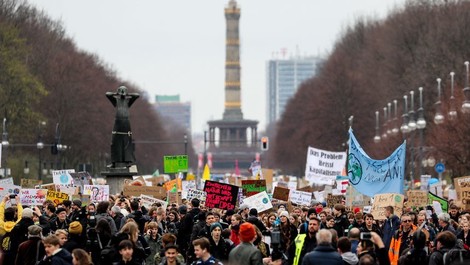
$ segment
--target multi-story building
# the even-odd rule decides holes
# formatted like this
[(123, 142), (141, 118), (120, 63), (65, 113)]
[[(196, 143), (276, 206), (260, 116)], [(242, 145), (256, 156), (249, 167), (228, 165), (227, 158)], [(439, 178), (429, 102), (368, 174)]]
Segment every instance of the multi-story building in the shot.
[(191, 129), (191, 102), (180, 102), (180, 95), (157, 95), (155, 98), (155, 109), (164, 120), (165, 122), (169, 122), (187, 130), (190, 135)]
[(297, 58), (269, 60), (267, 63), (267, 92), (266, 96), (267, 102), (266, 106), (267, 110), (267, 124), (277, 121), (281, 116), (288, 102), (296, 92), (301, 83), (307, 79), (315, 75), (318, 68), (322, 61), (320, 58), (316, 57), (295, 57)]

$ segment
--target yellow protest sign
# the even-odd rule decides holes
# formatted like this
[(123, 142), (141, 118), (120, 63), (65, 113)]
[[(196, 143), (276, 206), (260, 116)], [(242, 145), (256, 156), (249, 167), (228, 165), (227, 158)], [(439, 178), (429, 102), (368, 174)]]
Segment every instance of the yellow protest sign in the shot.
[(177, 179), (174, 179), (165, 183), (164, 185), (167, 191), (174, 191), (176, 189), (177, 191), (181, 191), (182, 189), (182, 180), (179, 178), (175, 178)]
[(60, 204), (65, 200), (69, 200), (69, 195), (66, 193), (55, 191), (49, 190), (47, 191), (46, 200), (51, 200), (54, 204), (56, 206)]

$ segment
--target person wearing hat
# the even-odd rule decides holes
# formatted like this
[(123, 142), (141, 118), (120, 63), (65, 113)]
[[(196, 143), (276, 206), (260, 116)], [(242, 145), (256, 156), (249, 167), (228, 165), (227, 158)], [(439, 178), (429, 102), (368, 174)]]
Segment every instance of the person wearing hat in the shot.
[(239, 235), (241, 243), (230, 252), (229, 257), (229, 264), (234, 265), (259, 265), (263, 264), (263, 261), (261, 253), (253, 244), (257, 237), (255, 229), (252, 223), (247, 222), (240, 225)]
[(67, 218), (67, 213), (65, 208), (61, 207), (58, 207), (56, 211), (56, 217), (50, 221), (50, 229), (53, 234), (56, 230), (61, 229), (68, 230), (68, 229), (70, 222)]
[(288, 251), (289, 246), (293, 243), (298, 234), (297, 228), (292, 224), (290, 223), (289, 218), (289, 213), (286, 211), (282, 211), (280, 214), (280, 224), (281, 240), (281, 244), (280, 248), (282, 252), (284, 252)]
[(68, 219), (73, 222), (74, 221), (82, 221), (81, 218), (81, 210), (82, 204), (81, 200), (77, 199), (76, 199), (72, 201), (71, 206), (71, 211), (68, 215)]
[(45, 256), (44, 246), (42, 242), (42, 228), (37, 225), (32, 225), (28, 227), (28, 239), (20, 244), (18, 248), (18, 253), (22, 253), (16, 256), (15, 264), (34, 265), (39, 261)]
[(68, 239), (64, 245), (63, 244), (63, 248), (67, 250), (68, 250), (71, 254), (73, 250), (77, 248), (81, 248), (85, 249), (86, 238), (85, 237), (82, 233), (83, 232), (83, 228), (82, 224), (78, 221), (74, 221), (70, 223), (68, 230)]
[(242, 219), (247, 220), (249, 216), (249, 209), (250, 211), (248, 204), (244, 204), (246, 203), (242, 204), (241, 204), (239, 208), (239, 214), (244, 218)]
[(211, 236), (209, 237), (210, 247), (210, 253), (217, 259), (223, 262), (227, 261), (228, 259), (229, 251), (230, 251), (228, 243), (223, 239), (221, 235), (222, 231), (222, 227), (220, 223), (216, 222), (210, 226), (210, 232)]
[(251, 208), (249, 211), (249, 216), (247, 219), (247, 221), (258, 227), (258, 229), (262, 232), (264, 232), (268, 229), (266, 227), (260, 219), (259, 220), (257, 209), (255, 208)]

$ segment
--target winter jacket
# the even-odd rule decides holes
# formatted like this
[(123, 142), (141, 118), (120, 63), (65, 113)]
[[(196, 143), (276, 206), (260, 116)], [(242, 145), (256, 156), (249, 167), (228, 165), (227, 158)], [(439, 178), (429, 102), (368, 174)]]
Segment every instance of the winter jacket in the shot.
[(40, 265), (72, 265), (72, 255), (68, 251), (64, 249), (60, 249), (60, 251), (55, 254), (51, 256), (46, 257), (45, 259), (40, 262)]
[(400, 224), (400, 219), (395, 215), (391, 215), (390, 217), (386, 219), (384, 223), (382, 228), (383, 242), (385, 246), (385, 249), (389, 249), (391, 240), (395, 233), (399, 228)]
[(357, 255), (351, 252), (344, 252), (346, 253), (342, 253), (341, 256), (344, 261), (345, 264), (350, 265), (357, 265), (359, 261)]
[(111, 234), (115, 234), (117, 232), (117, 228), (113, 218), (107, 214), (105, 213), (100, 213), (95, 215), (96, 222), (97, 224), (99, 220), (104, 219), (107, 221), (110, 226), (111, 230)]
[(17, 255), (16, 258), (15, 265), (35, 265), (37, 261), (42, 260), (45, 255), (45, 253), (44, 246), (40, 237), (31, 237), (31, 238), (24, 242), (20, 244), (18, 249), (18, 253), (21, 253), (21, 255)]
[(234, 265), (261, 265), (263, 264), (261, 252), (256, 248), (253, 244), (245, 242), (243, 242), (240, 244), (231, 251), (229, 255), (229, 263), (227, 264)]
[(344, 262), (342, 258), (338, 252), (329, 244), (320, 244), (311, 252), (305, 255), (302, 262), (302, 265), (314, 265), (318, 264), (321, 265), (325, 264), (332, 265), (344, 265)]

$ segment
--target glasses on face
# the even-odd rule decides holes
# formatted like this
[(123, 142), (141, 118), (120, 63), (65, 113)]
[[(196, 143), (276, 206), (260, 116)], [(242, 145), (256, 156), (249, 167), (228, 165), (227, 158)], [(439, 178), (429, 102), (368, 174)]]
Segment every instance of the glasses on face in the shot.
[(407, 222), (411, 222), (411, 220), (402, 220), (402, 222), (407, 223)]

